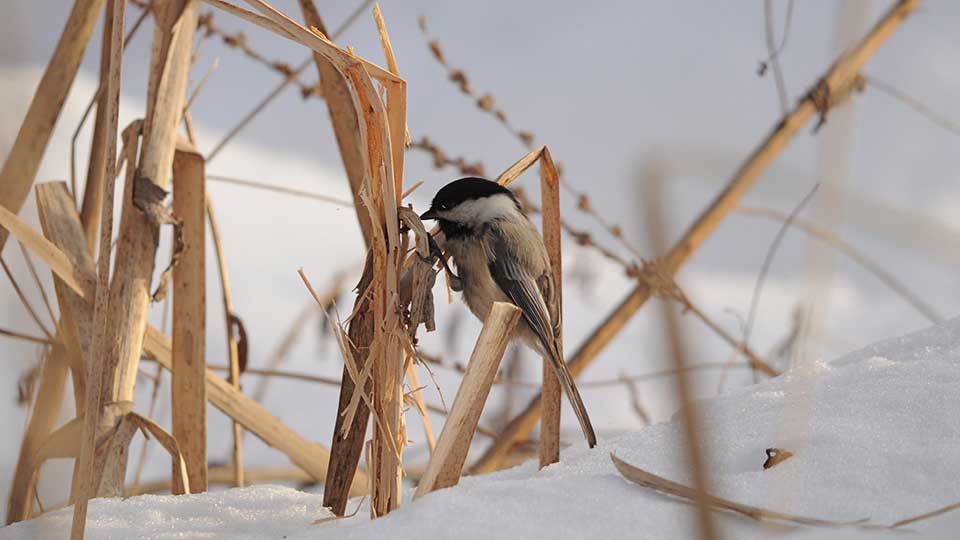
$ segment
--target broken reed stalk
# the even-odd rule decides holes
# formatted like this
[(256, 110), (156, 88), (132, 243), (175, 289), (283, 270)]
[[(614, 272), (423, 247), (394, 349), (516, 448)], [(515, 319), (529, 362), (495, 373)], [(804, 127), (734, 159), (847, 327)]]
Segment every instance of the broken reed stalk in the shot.
[(521, 311), (511, 303), (495, 302), (487, 317), (476, 343), (449, 414), (443, 426), (437, 446), (417, 487), (415, 499), (433, 491), (456, 485), (459, 481), (469, 448), (494, 379), (504, 353), (519, 320)]
[[(190, 489), (194, 494), (207, 491), (207, 437), (205, 372), (206, 308), (205, 257), (206, 252), (204, 220), (206, 199), (203, 158), (189, 142), (181, 141), (177, 146), (173, 160), (173, 210), (179, 221), (180, 254), (175, 255), (177, 265), (173, 274), (173, 365), (171, 389), (171, 402), (173, 435), (179, 443), (185, 459)], [(179, 475), (174, 474), (174, 494), (186, 493), (185, 488), (178, 480)]]
[[(835, 103), (828, 97), (844, 95), (855, 80), (860, 69), (918, 5), (918, 0), (899, 0), (887, 12), (857, 44), (840, 56), (807, 96), (786, 116), (782, 119), (733, 176), (724, 189), (690, 227), (664, 258), (664, 270), (672, 274), (678, 270), (736, 206), (743, 196), (804, 125), (819, 112), (823, 116)], [(575, 376), (581, 373), (616, 336), (649, 298), (651, 291), (646, 283), (639, 283), (595, 329), (578, 349), (568, 363), (571, 373)], [(501, 436), (471, 469), (472, 473), (489, 472), (498, 468), (515, 441), (529, 436), (536, 424), (539, 415), (541, 396), (536, 396), (520, 414), (513, 418)]]
[[(664, 301), (662, 305), (669, 349), (673, 365), (678, 374), (674, 379), (677, 394), (680, 400), (680, 410), (688, 463), (694, 482), (694, 500), (698, 508), (699, 536), (702, 540), (713, 540), (718, 538), (716, 526), (708, 507), (709, 480), (704, 457), (704, 449), (700, 435), (700, 421), (695, 407), (686, 369), (686, 352), (680, 324), (672, 302)], [(663, 209), (662, 185), (660, 177), (650, 177), (643, 187), (644, 191), (644, 212), (651, 241), (655, 253), (663, 253), (667, 248), (666, 232), (667, 224)], [(646, 263), (645, 267), (652, 264), (656, 267), (660, 263)]]
[[(204, 206), (215, 254), (220, 281), (222, 302), (224, 310), (224, 321), (225, 335), (229, 364), (229, 375), (228, 380), (239, 392), (240, 384), (241, 363), (245, 363), (246, 358), (241, 362), (240, 347), (235, 326), (242, 324), (233, 311), (232, 293), (221, 232), (212, 200), (205, 186)], [(233, 442), (231, 464), (234, 474), (234, 487), (243, 487), (245, 484), (243, 458), (243, 430), (237, 421), (231, 421)], [(197, 140), (190, 111), (185, 109), (183, 118), (189, 142), (195, 147)], [(204, 185), (209, 178), (204, 169)], [(151, 401), (151, 411), (155, 402)]]
[[(104, 0), (76, 0), (65, 25), (52, 57), (41, 79), (13, 145), (0, 172), (0, 205), (16, 214), (20, 210), (32, 186), (46, 148), (89, 41)], [(9, 233), (5, 230), (0, 230), (0, 251), (4, 246)]]
[[(558, 314), (562, 318), (562, 270), (560, 208), (560, 192), (559, 175), (548, 149), (544, 145), (540, 158), (540, 179), (542, 204), (542, 234), (550, 262)], [(541, 408), (540, 448), (539, 461), (541, 468), (560, 461), (561, 386), (555, 369), (550, 361), (544, 357), (542, 368), (542, 378), (543, 382)], [(562, 362), (563, 358), (562, 323), (560, 334), (556, 339), (557, 348)]]
[[(74, 507), (71, 532), (71, 540), (80, 540), (84, 538), (88, 500), (97, 494), (100, 478), (95, 453), (101, 442), (101, 420), (107, 406), (106, 391), (112, 386), (110, 381), (104, 381), (112, 372), (107, 355), (114, 341), (108, 339), (110, 326), (109, 313), (110, 258), (114, 202), (114, 182), (117, 167), (116, 156), (123, 42), (123, 34), (126, 0), (110, 0), (105, 17), (105, 24), (109, 26), (109, 67), (106, 71), (106, 83), (103, 102), (106, 137), (102, 148), (104, 167), (103, 177), (109, 181), (103, 182), (100, 249), (97, 265), (96, 293), (93, 312), (92, 349), (83, 359), (86, 387), (83, 410), (84, 418), (79, 452), (74, 464), (75, 490), (71, 490)], [(119, 478), (122, 485), (122, 476), (113, 475), (114, 479)], [(128, 171), (134, 164), (127, 161)]]

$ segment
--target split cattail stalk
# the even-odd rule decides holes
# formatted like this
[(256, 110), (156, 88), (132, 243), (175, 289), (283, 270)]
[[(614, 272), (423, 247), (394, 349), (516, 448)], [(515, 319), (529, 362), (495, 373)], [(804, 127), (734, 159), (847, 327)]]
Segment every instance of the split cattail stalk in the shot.
[(416, 491), (415, 499), (438, 489), (450, 487), (458, 483), (481, 414), (503, 355), (519, 319), (520, 310), (511, 303), (495, 302), (487, 317), (472, 354), (448, 417), (444, 424), (439, 440)]

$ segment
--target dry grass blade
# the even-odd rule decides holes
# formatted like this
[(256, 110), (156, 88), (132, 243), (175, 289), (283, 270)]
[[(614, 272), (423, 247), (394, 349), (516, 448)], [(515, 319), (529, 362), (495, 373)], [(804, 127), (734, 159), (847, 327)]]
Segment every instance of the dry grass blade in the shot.
[(897, 528), (943, 515), (960, 509), (960, 503), (954, 503), (932, 511), (898, 521), (891, 525), (891, 528)]
[(72, 262), (55, 246), (47, 240), (35, 230), (21, 220), (17, 216), (0, 206), (0, 227), (16, 236), (22, 243), (42, 260), (63, 280), (72, 288), (80, 292), (85, 299), (92, 300), (94, 295), (95, 282), (91, 280), (91, 276), (80, 275)]
[[(893, 33), (918, 4), (918, 0), (900, 0), (894, 4), (866, 35), (852, 48), (840, 56), (817, 84), (819, 98), (812, 93), (805, 98), (787, 116), (782, 119), (736, 172), (723, 190), (688, 229), (680, 240), (664, 258), (665, 269), (672, 273), (678, 270), (729, 214), (787, 144), (823, 107), (822, 94), (842, 93), (854, 83), (861, 67)], [(582, 372), (617, 335), (649, 298), (651, 291), (645, 283), (641, 283), (631, 291), (593, 331), (568, 362), (571, 373), (575, 376)], [(496, 469), (503, 461), (514, 441), (528, 436), (535, 427), (540, 407), (540, 395), (512, 420), (503, 434), (488, 450), (478, 463), (472, 468), (472, 472), (488, 472)]]
[[(738, 513), (758, 521), (775, 521), (792, 523), (800, 525), (826, 527), (858, 526), (870, 529), (886, 529), (886, 527), (868, 525), (862, 520), (847, 522), (838, 522), (793, 515), (742, 504), (712, 495), (707, 494), (706, 499), (711, 509), (717, 510), (721, 509)], [(696, 497), (696, 491), (691, 488), (630, 465), (611, 453), (610, 457), (615, 467), (626, 479), (643, 487), (657, 491), (664, 494), (690, 501), (694, 501)]]

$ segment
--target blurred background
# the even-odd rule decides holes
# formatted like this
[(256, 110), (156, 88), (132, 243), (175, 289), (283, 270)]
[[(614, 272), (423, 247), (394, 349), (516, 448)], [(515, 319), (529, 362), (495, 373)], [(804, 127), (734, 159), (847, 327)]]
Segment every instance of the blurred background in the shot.
[[(494, 177), (528, 151), (517, 132), (549, 147), (571, 189), (563, 192), (563, 218), (627, 261), (655, 258), (644, 222), (644, 183), (657, 176), (663, 183), (668, 242), (678, 238), (780, 119), (807, 92), (843, 49), (855, 42), (889, 5), (889, 1), (590, 2), (443, 2), (381, 1), (402, 76), (408, 81), (408, 125), (414, 142), (426, 137), (453, 159), (461, 156)], [(748, 345), (780, 370), (790, 360), (826, 360), (956, 315), (960, 291), (958, 275), (960, 210), (960, 114), (958, 58), (960, 5), (949, 0), (929, 0), (866, 66), (864, 92), (830, 114), (822, 130), (803, 129), (743, 202), (754, 211), (732, 213), (676, 278), (693, 303), (738, 340), (753, 319)], [(247, 328), (250, 368), (270, 367), (289, 329), (313, 303), (295, 272), (301, 266), (319, 290), (344, 277), (336, 309), (346, 318), (363, 253), (353, 208), (211, 180), (209, 191), (219, 212), (237, 312)], [(200, 42), (190, 88), (210, 73), (191, 108), (208, 174), (265, 183), (349, 200), (350, 195), (325, 105), (292, 84), (214, 157), (209, 155), (243, 116), (284, 79), (213, 34)], [(644, 307), (581, 377), (584, 399), (602, 436), (669, 418), (676, 408), (671, 376), (653, 376), (627, 383), (618, 377), (654, 374), (670, 367), (659, 308)], [(68, 1), (8, 1), (0, 25), (0, 156), (6, 156), (69, 11)], [(623, 267), (567, 237), (565, 248), (565, 343), (569, 354), (634, 286)], [(260, 397), (269, 410), (309, 438), (329, 445), (338, 389), (305, 381), (264, 379), (247, 373), (243, 389)], [(43, 356), (37, 345), (5, 338), (2, 347), (9, 376), (0, 385), (0, 428), (10, 435), (0, 446), (0, 494), (5, 495), (28, 413), (27, 378)], [(101, 29), (97, 28), (36, 180), (70, 180), (70, 140), (97, 85)], [(456, 300), (448, 306), (441, 280), (436, 291), (438, 332), (422, 337), (422, 350), (450, 365), (466, 362), (480, 326)], [(343, 362), (322, 317), (312, 314), (280, 365), (286, 370), (338, 378)], [(120, 126), (143, 115), (152, 23), (148, 21), (129, 44), (123, 68)], [(798, 229), (786, 231), (757, 297), (758, 277), (781, 225), (757, 214), (761, 208), (788, 214), (819, 184), (800, 214), (866, 256), (873, 270)], [(247, 45), (268, 60), (296, 67), (308, 58), (302, 48), (218, 11), (212, 23), (229, 35), (242, 30)], [(405, 179), (425, 182), (407, 201), (422, 211), (436, 190), (461, 174), (454, 167), (436, 169), (431, 154), (412, 147), (407, 153)], [(732, 359), (732, 349), (691, 315), (682, 320), (692, 364), (721, 364)], [(382, 65), (382, 54), (368, 5), (335, 41)], [(525, 404), (536, 390), (522, 385), (496, 386), (481, 423), (495, 428)], [(698, 397), (736, 389), (754, 381), (735, 356), (736, 368), (696, 371)], [(47, 327), (54, 327), (19, 249), (11, 241), (2, 256)], [(41, 335), (7, 281), (0, 289), (0, 327)], [(511, 129), (460, 91), (427, 45), (438, 40), (450, 69), (461, 70), (476, 96), (490, 95)], [(221, 305), (208, 301), (208, 363), (223, 365), (226, 357)], [(54, 462), (43, 472), (40, 499), (47, 505), (61, 504), (70, 463)], [(525, 350), (505, 359), (504, 379), (539, 383), (541, 362)], [(451, 404), (459, 377), (455, 369), (433, 365), (436, 384), (427, 382), (427, 402)], [(228, 423), (214, 410), (209, 430), (211, 460), (227, 460), (230, 444)], [(331, 34), (362, 2), (320, 2), (316, 3)], [(247, 467), (286, 464), (286, 458), (248, 436)], [(410, 468), (424, 462), (424, 441), (414, 411), (407, 416)], [(138, 409), (149, 410), (155, 365), (142, 363)], [(77, 136), (77, 181), (82, 189), (92, 121)], [(169, 461), (151, 448), (141, 480), (168, 475)], [(586, 193), (596, 215), (623, 230), (623, 243), (577, 204), (576, 191)], [(169, 381), (164, 374), (153, 415), (168, 426)], [(569, 444), (582, 444), (571, 410), (565, 408), (564, 435)], [(812, 331), (803, 341), (793, 340), (798, 312), (810, 318)], [(538, 199), (538, 178), (533, 170), (514, 184)], [(920, 310), (888, 285), (891, 278), (926, 306)], [(213, 256), (208, 255), (210, 299), (219, 294)], [(772, 41), (783, 74), (780, 93), (767, 41)], [(307, 89), (318, 79), (312, 64), (298, 78)], [(298, 16), (297, 1), (275, 0), (275, 7)], [(32, 195), (20, 215), (37, 224)], [(137, 438), (129, 470), (135, 474), (142, 439)], [(49, 271), (40, 265), (41, 283), (53, 295)], [(152, 322), (163, 325), (163, 306), (155, 305)], [(141, 14), (129, 6), (127, 27)], [(166, 231), (159, 254), (170, 253)]]

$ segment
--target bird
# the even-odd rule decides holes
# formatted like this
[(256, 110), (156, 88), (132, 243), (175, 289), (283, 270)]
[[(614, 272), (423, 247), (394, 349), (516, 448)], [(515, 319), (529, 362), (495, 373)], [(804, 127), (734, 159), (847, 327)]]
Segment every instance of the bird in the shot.
[(477, 177), (465, 177), (448, 183), (437, 192), (429, 209), (420, 216), (421, 220), (436, 220), (445, 238), (445, 246), (456, 267), (463, 297), (470, 311), (483, 322), (495, 302), (509, 302), (520, 308), (522, 316), (514, 337), (549, 360), (574, 411), (590, 448), (596, 447), (596, 436), (584, 403), (560, 351), (559, 342), (561, 323), (560, 305), (547, 250), (538, 231), (523, 211), (520, 202), (512, 191), (496, 182)]

